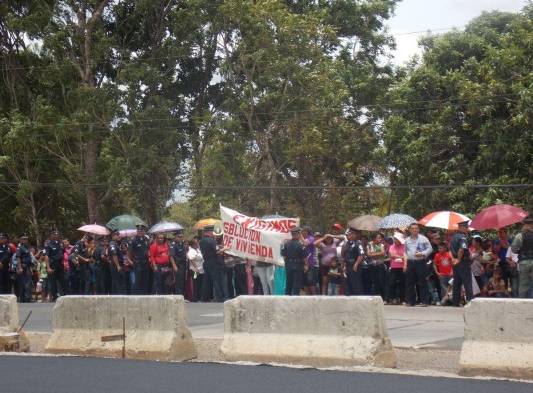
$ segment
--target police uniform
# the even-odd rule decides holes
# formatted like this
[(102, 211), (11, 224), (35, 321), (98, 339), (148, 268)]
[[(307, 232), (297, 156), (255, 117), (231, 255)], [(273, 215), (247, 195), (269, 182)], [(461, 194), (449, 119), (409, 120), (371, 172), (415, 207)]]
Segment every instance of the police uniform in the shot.
[[(204, 259), (204, 275), (202, 287), (202, 298), (204, 299), (209, 298), (209, 292), (213, 291), (215, 301), (220, 302), (224, 302), (223, 281), (223, 267), (220, 263), (217, 252), (217, 243), (214, 237), (204, 235), (199, 243), (200, 250)], [(204, 232), (214, 232), (214, 227), (212, 226), (204, 226)]]
[(365, 254), (363, 247), (360, 241), (356, 240), (348, 240), (345, 244), (342, 251), (343, 256), (346, 266), (346, 295), (357, 296), (363, 294), (362, 266), (359, 266), (355, 272), (354, 267), (357, 260), (360, 256), (364, 256)]
[[(307, 252), (304, 244), (298, 239), (292, 239), (283, 244), (281, 250), (281, 254), (284, 258), (286, 275), (286, 283), (285, 294), (290, 296), (295, 295), (299, 295), (304, 283), (304, 275), (305, 260), (307, 257)], [(300, 228), (293, 228), (291, 231), (291, 235), (295, 235), (300, 234)]]
[(71, 257), (69, 257), (69, 264), (71, 268), (70, 276), (71, 278), (71, 292), (74, 294), (91, 294), (91, 273), (89, 264), (86, 260), (90, 258), (85, 241), (79, 239), (75, 244), (72, 250)]
[(11, 285), (10, 284), (10, 274), (9, 269), (12, 256), (12, 251), (10, 246), (7, 241), (7, 237), (4, 233), (0, 233), (0, 238), (4, 243), (0, 245), (0, 294), (10, 294)]
[[(32, 298), (32, 272), (31, 268), (32, 262), (32, 257), (29, 245), (20, 243), (18, 247), (16, 252), (17, 262), (18, 276), (19, 288), (19, 301), (24, 303), (25, 302), (31, 302)], [(21, 238), (27, 238), (27, 235), (22, 235)]]
[[(57, 299), (58, 295), (63, 297), (66, 293), (67, 287), (67, 279), (63, 263), (64, 253), (63, 245), (60, 240), (51, 239), (47, 243), (44, 249), (44, 254), (48, 259), (48, 264), (52, 272), (47, 275), (50, 285), (50, 289), (53, 302)], [(59, 232), (53, 232), (54, 235), (59, 235)]]
[[(124, 256), (121, 249), (121, 242), (112, 240), (109, 244), (109, 249), (110, 265), (112, 285), (112, 294), (117, 295), (122, 295), (126, 294), (126, 286), (124, 268)], [(120, 270), (118, 270), (114, 260), (117, 257)]]
[(96, 293), (100, 295), (108, 295), (112, 293), (111, 286), (111, 272), (110, 268), (111, 260), (109, 254), (109, 246), (101, 243), (96, 247), (94, 254), (96, 275)]
[[(139, 295), (146, 295), (150, 294), (150, 277), (149, 254), (149, 248), (150, 246), (148, 237), (144, 235), (142, 236), (137, 235), (131, 240), (129, 248), (130, 258), (134, 263), (135, 283), (134, 288), (134, 292)], [(145, 225), (138, 225), (137, 229), (146, 229)]]
[(184, 295), (185, 291), (187, 260), (185, 243), (181, 240), (176, 240), (171, 243), (170, 249), (171, 255), (177, 268), (175, 275), (175, 294)]
[[(463, 257), (457, 264), (453, 266), (453, 295), (452, 297), (453, 305), (457, 307), (460, 305), (461, 293), (462, 288), (464, 285), (467, 302), (473, 299), (472, 274), (471, 269), (471, 263), (467, 235), (463, 233), (459, 232), (454, 234), (450, 242), (450, 251), (452, 254), (453, 258), (457, 259), (458, 257), (459, 250), (463, 249)], [(468, 225), (468, 221), (463, 223), (459, 223), (460, 226)]]
[[(520, 298), (533, 298), (533, 229), (528, 229), (516, 235), (511, 246), (511, 251), (518, 255), (519, 273), (519, 287), (518, 294)], [(524, 224), (531, 225), (533, 224), (533, 218), (528, 218), (523, 221)]]

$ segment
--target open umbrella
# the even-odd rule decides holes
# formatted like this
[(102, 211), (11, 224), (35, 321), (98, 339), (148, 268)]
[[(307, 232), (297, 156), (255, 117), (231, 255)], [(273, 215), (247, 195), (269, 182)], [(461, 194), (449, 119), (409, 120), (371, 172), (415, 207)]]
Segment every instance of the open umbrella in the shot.
[(212, 225), (216, 227), (221, 228), (221, 220), (212, 218), (207, 218), (199, 220), (194, 226), (195, 231), (196, 230), (200, 230), (204, 228), (206, 226)]
[(375, 215), (363, 215), (358, 217), (357, 217), (348, 222), (348, 227), (359, 230), (370, 231), (376, 231), (380, 228), (376, 224), (383, 218)]
[(404, 214), (391, 214), (378, 221), (377, 226), (380, 229), (388, 229), (403, 228), (407, 227), (413, 223), (418, 222), (414, 218), (408, 215)]
[(119, 235), (121, 238), (132, 237), (136, 235), (137, 234), (137, 230), (135, 229), (125, 229), (119, 231)]
[(100, 225), (94, 224), (90, 224), (92, 225), (85, 225), (78, 228), (76, 229), (79, 231), (90, 234), (101, 236), (106, 236), (110, 234), (110, 231), (105, 227)]
[(185, 229), (181, 225), (175, 222), (171, 222), (163, 221), (153, 226), (149, 231), (149, 233), (163, 233), (174, 232)]
[(118, 230), (135, 229), (137, 225), (146, 225), (143, 220), (138, 217), (131, 215), (120, 215), (111, 219), (105, 226), (111, 230)]
[(472, 220), (470, 227), (477, 230), (498, 229), (520, 222), (528, 216), (528, 212), (516, 206), (505, 204), (497, 204), (481, 210)]
[(276, 213), (276, 214), (262, 216), (261, 219), (264, 220), (269, 220), (282, 219), (286, 219), (287, 217), (280, 215)]
[(418, 223), (427, 227), (439, 228), (443, 229), (452, 230), (458, 230), (458, 223), (471, 220), (467, 216), (451, 211), (437, 211), (439, 212), (434, 212), (427, 215), (423, 218), (418, 221)]

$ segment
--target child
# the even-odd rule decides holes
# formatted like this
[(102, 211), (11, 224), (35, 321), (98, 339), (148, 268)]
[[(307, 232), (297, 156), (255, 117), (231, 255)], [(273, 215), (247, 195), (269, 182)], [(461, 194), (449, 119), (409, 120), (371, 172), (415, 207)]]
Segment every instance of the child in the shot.
[(37, 286), (37, 298), (40, 292), (40, 296), (41, 302), (48, 302), (48, 284), (46, 258), (43, 252), (40, 252), (38, 260), (38, 269), (37, 267), (39, 279)]
[(505, 282), (502, 277), (502, 273), (499, 267), (493, 270), (493, 274), (486, 286), (485, 291), (488, 297), (493, 297), (502, 298), (509, 297), (507, 290), (505, 286)]
[(444, 243), (440, 243), (438, 246), (438, 251), (435, 255), (434, 260), (434, 270), (439, 280), (441, 292), (441, 299), (445, 297), (450, 281), (453, 275), (452, 270), (452, 256), (448, 249), (447, 245)]
[(338, 257), (332, 257), (330, 264), (330, 268), (328, 274), (328, 296), (338, 296), (343, 279), (338, 262)]

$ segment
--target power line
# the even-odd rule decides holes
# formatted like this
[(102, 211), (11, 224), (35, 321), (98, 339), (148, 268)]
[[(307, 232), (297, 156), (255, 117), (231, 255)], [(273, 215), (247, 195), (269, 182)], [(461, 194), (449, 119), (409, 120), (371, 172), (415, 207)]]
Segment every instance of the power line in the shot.
[[(123, 67), (132, 64), (137, 64), (150, 61), (171, 60), (169, 59), (182, 60), (200, 60), (205, 57), (196, 57), (179, 54), (181, 55), (175, 55), (159, 56), (143, 58), (142, 57), (123, 60), (125, 59), (108, 59), (107, 61), (97, 62), (89, 62), (88, 66), (92, 67), (112, 63), (116, 63), (116, 67)], [(77, 67), (72, 63), (67, 64), (51, 64), (39, 66), (28, 66), (0, 67), (0, 72), (6, 71), (17, 70), (43, 69), (52, 68), (73, 68)], [(454, 27), (430, 29), (416, 31), (392, 33), (391, 34), (383, 33), (388, 36), (401, 36), (426, 33), (430, 34), (434, 32), (449, 31), (457, 29)], [(270, 60), (255, 60), (252, 62), (259, 64), (269, 64), (273, 62)], [(219, 58), (214, 60), (227, 60), (223, 57), (217, 57)]]
[[(467, 184), (443, 184), (421, 185), (363, 185), (341, 186), (324, 185), (296, 186), (285, 186), (281, 185), (277, 186), (239, 185), (211, 185), (198, 187), (189, 185), (176, 185), (173, 190), (188, 190), (192, 191), (199, 190), (358, 190), (403, 189), (444, 189), (463, 188), (480, 189), (497, 188), (522, 189), (533, 188), (533, 183), (515, 184)], [(50, 182), (24, 182), (25, 185), (53, 188), (75, 187), (80, 188), (104, 188), (115, 187), (121, 189), (142, 189), (149, 188), (144, 185), (138, 184), (121, 184), (113, 186), (105, 183), (76, 183), (58, 182), (54, 183)], [(20, 184), (16, 182), (0, 182), (0, 186), (5, 186), (16, 187)]]
[[(415, 104), (446, 103), (467, 103), (484, 99), (500, 98), (501, 100), (491, 101), (492, 104), (501, 103), (518, 102), (510, 97), (520, 97), (520, 94), (500, 94), (474, 97), (469, 99), (458, 97), (452, 97), (440, 99), (424, 100), (401, 101), (379, 104), (356, 104), (359, 109), (368, 108), (376, 108), (396, 110), (400, 111), (435, 110), (436, 108), (419, 107), (395, 108), (395, 106), (399, 106)], [(349, 104), (345, 106), (337, 106), (314, 108), (295, 110), (260, 112), (253, 112), (254, 115), (263, 116), (283, 114), (314, 113), (329, 110), (342, 110), (351, 109)], [(49, 128), (94, 126), (98, 128), (104, 128), (109, 127), (101, 122), (72, 122), (51, 124), (32, 122), (29, 124), (38, 127)], [(154, 118), (150, 119), (128, 120), (128, 123), (120, 123), (118, 127), (112, 130), (118, 132), (122, 131), (121, 127), (127, 127), (133, 124), (141, 124), (159, 122), (176, 122), (180, 119), (166, 118)], [(196, 129), (207, 124), (204, 123), (197, 126), (182, 124), (169, 127), (171, 129)], [(203, 116), (190, 116), (184, 121), (205, 120)], [(152, 129), (159, 130), (166, 128), (164, 127), (138, 129), (139, 131)], [(277, 121), (294, 120), (291, 118), (278, 118)], [(219, 118), (218, 121), (223, 121), (230, 120), (233, 118)], [(237, 116), (241, 113), (229, 113), (229, 115)], [(331, 117), (328, 113), (323, 115)], [(105, 130), (106, 134), (109, 131)]]

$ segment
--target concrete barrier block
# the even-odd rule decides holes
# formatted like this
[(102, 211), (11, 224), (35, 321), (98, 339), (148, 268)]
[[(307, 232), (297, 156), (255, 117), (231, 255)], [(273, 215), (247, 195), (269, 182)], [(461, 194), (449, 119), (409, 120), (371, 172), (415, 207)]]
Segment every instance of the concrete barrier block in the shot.
[(102, 337), (122, 335), (123, 330), (123, 317), (125, 317), (125, 353), (127, 358), (161, 360), (175, 360), (182, 361), (195, 358), (197, 354), (190, 332), (186, 324), (185, 306), (183, 296), (66, 296), (58, 299), (53, 311), (53, 332), (45, 348), (46, 353), (64, 353), (103, 357), (122, 357), (123, 340), (103, 341)]
[(307, 296), (298, 297), (282, 296), (241, 296), (225, 303), (224, 308), (225, 332), (221, 351), (226, 360), (306, 365), (317, 367), (369, 365), (383, 367), (396, 367), (396, 356), (385, 327), (383, 307), (383, 303), (380, 297), (343, 297)]
[(469, 376), (476, 375), (486, 375), (503, 377), (533, 379), (533, 299), (490, 299), (478, 298), (469, 303), (465, 309), (465, 341), (463, 342), (460, 359), (460, 374)]
[(19, 316), (18, 311), (17, 300), (16, 296), (12, 295), (0, 295), (0, 330), (7, 332), (13, 332), (17, 330), (19, 326)]
[(29, 340), (23, 331), (18, 332), (19, 326), (19, 315), (16, 295), (0, 295), (0, 351), (21, 352), (27, 352), (29, 349)]

